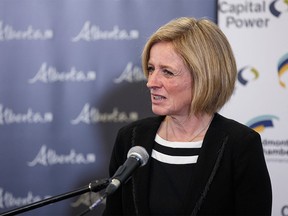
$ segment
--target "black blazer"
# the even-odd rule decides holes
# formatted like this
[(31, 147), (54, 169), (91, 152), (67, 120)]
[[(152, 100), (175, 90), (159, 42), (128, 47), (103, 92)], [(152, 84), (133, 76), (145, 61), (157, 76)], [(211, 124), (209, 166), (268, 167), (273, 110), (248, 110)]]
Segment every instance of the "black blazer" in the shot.
[[(216, 113), (204, 138), (201, 150), (196, 166), (196, 177), (192, 187), (194, 192), (193, 197), (189, 201), (191, 205), (188, 215), (271, 215), (272, 195), (271, 184), (264, 157), (260, 135), (253, 130), (235, 121), (226, 118)], [(108, 197), (106, 201), (106, 208), (103, 215), (151, 215), (149, 211), (149, 174), (151, 158), (149, 158), (148, 163), (144, 166), (136, 170), (131, 179), (127, 183), (122, 185), (116, 192)], [(111, 176), (115, 173), (118, 167), (124, 163), (127, 158), (127, 153), (132, 146), (139, 145), (144, 147), (150, 156), (151, 154), (156, 133), (164, 118), (164, 116), (148, 118), (134, 122), (120, 129), (117, 136), (111, 158), (109, 170)]]

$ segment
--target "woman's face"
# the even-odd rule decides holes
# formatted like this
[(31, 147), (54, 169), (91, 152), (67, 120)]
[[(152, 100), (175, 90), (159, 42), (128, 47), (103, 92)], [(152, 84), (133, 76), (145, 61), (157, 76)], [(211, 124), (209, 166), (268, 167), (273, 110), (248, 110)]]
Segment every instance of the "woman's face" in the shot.
[(147, 87), (150, 89), (152, 105), (152, 110), (155, 114), (159, 115), (163, 115), (184, 116), (189, 115), (192, 97), (192, 78), (190, 72), (179, 55), (175, 52), (172, 44), (168, 42), (160, 42), (153, 45), (150, 51), (150, 57), (148, 61), (148, 78)]

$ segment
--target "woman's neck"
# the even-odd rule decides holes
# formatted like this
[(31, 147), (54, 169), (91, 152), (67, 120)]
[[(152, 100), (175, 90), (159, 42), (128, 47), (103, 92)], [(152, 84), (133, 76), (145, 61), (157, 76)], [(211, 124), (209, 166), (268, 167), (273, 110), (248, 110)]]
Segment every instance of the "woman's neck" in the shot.
[(184, 117), (166, 116), (164, 121), (162, 122), (161, 127), (161, 137), (169, 141), (176, 141), (189, 142), (203, 140), (204, 137), (206, 133), (213, 118), (213, 115), (204, 114), (198, 116), (192, 115), (188, 117)]

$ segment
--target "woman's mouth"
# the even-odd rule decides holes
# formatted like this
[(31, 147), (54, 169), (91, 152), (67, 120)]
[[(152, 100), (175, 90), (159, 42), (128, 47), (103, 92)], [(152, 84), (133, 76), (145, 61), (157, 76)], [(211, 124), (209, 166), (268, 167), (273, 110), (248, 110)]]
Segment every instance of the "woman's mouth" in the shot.
[(166, 99), (166, 97), (159, 95), (152, 95), (153, 100), (159, 101), (162, 100)]

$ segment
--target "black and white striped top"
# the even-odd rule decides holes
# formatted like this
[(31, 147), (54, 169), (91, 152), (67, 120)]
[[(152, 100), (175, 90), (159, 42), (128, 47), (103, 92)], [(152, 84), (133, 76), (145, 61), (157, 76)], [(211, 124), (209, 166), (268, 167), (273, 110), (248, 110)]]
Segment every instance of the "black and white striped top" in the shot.
[(152, 153), (150, 180), (150, 197), (149, 202), (151, 215), (185, 215), (189, 214), (189, 208), (191, 208), (189, 201), (193, 193), (191, 189), (191, 185), (193, 181), (193, 177), (196, 175), (195, 171), (195, 167), (202, 145), (202, 141), (190, 142), (174, 142), (168, 141), (162, 138), (157, 134), (155, 138), (155, 141)]
[(174, 142), (168, 141), (162, 138), (157, 134), (155, 138), (155, 142), (156, 142), (152, 151), (152, 158), (160, 162), (170, 164), (192, 164), (196, 163), (198, 158), (199, 152), (202, 146), (202, 141), (192, 142)]

